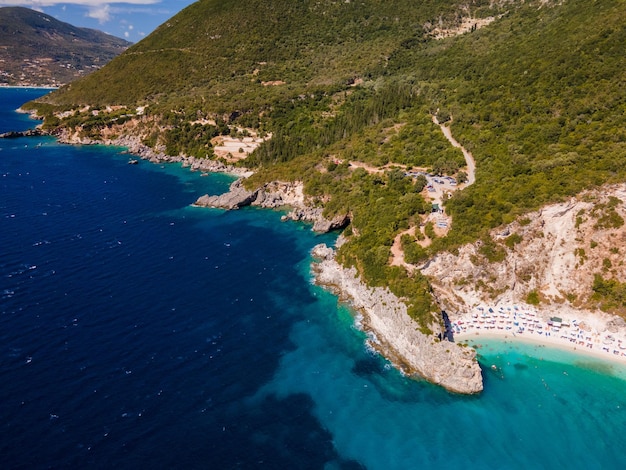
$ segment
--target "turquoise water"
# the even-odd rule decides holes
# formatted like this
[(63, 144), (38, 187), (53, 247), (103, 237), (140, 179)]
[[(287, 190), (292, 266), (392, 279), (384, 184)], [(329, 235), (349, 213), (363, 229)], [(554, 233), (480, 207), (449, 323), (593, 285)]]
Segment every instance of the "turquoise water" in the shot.
[[(366, 346), (364, 334), (356, 329), (351, 311), (332, 295), (311, 283), (309, 250), (319, 242), (333, 243), (333, 235), (314, 235), (306, 224), (282, 223), (279, 212), (251, 209), (229, 212), (189, 207), (200, 194), (224, 192), (233, 178), (223, 175), (201, 176), (175, 165), (127, 164), (128, 156), (113, 148), (63, 146), (48, 137), (0, 141), (0, 296), (0, 464), (2, 468), (358, 468), (381, 469), (444, 468), (622, 468), (626, 451), (621, 434), (626, 428), (626, 382), (620, 369), (574, 355), (529, 346), (483, 341), (479, 349), (486, 389), (479, 397), (464, 397), (404, 376)], [(40, 94), (41, 90), (0, 90), (0, 132), (34, 125), (27, 117), (12, 112), (20, 103)]]

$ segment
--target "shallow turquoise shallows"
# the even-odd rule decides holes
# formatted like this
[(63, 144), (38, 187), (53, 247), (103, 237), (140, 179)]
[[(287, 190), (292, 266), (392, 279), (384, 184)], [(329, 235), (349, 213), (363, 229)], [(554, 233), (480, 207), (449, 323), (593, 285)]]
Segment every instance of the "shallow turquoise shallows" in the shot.
[[(356, 328), (352, 312), (334, 296), (311, 284), (309, 251), (317, 242), (333, 243), (333, 235), (314, 235), (307, 224), (281, 223), (279, 212), (254, 209), (226, 212), (189, 206), (199, 195), (223, 193), (233, 179), (222, 174), (205, 177), (174, 165), (128, 164), (129, 157), (117, 148), (60, 145), (51, 138), (0, 139), (0, 468), (126, 468), (413, 469), (618, 469), (626, 463), (626, 383), (620, 371), (588, 359), (510, 343), (481, 342), (479, 350), (485, 378), (485, 393), (475, 397), (456, 396), (432, 385), (404, 377), (365, 345), (365, 335)], [(46, 91), (5, 89), (0, 90), (0, 132), (34, 126), (27, 116), (12, 112), (22, 103)]]

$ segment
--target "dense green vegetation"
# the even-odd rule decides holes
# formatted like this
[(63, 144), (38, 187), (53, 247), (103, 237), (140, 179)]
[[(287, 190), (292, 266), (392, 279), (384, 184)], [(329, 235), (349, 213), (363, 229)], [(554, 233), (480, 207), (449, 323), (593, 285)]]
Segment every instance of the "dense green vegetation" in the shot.
[[(65, 104), (86, 103), (94, 105), (119, 104), (144, 101), (165, 106), (196, 106), (209, 112), (228, 113), (234, 110), (262, 110), (275, 100), (290, 99), (310, 90), (311, 86), (344, 85), (359, 77), (371, 75), (370, 69), (379, 68), (403, 40), (421, 38), (424, 23), (448, 19), (452, 22), (458, 15), (459, 1), (421, 0), (417, 3), (409, 0), (368, 0), (341, 2), (329, 0), (202, 0), (191, 5), (95, 75), (65, 88), (54, 99)], [(284, 81), (286, 87), (264, 87), (263, 82)], [(490, 3), (485, 0), (471, 0), (470, 4), (478, 6)], [(107, 82), (107, 87), (97, 86)]]
[[(454, 218), (449, 236), (435, 238), (432, 223), (423, 229), (433, 243), (423, 249), (406, 237), (401, 240), (409, 260), (417, 262), (440, 250), (452, 250), (466, 242), (482, 239), (481, 255), (491, 263), (501, 259), (506, 249), (488, 238), (488, 230), (549, 202), (576, 194), (584, 188), (626, 179), (626, 60), (622, 52), (626, 39), (626, 0), (568, 0), (564, 2), (518, 2), (406, 0), (344, 2), (276, 0), (201, 0), (186, 9), (102, 70), (47, 97), (48, 108), (71, 109), (83, 104), (101, 107), (112, 104), (145, 105), (160, 132), (151, 135), (149, 142), (165, 144), (169, 152), (211, 156), (209, 137), (239, 126), (273, 134), (244, 164), (257, 170), (247, 183), (252, 186), (275, 179), (304, 181), (306, 193), (330, 215), (350, 213), (352, 222), (338, 257), (346, 264), (355, 266), (371, 285), (386, 285), (406, 300), (412, 314), (426, 326), (434, 309), (426, 278), (388, 265), (393, 237), (417, 222), (431, 208), (420, 193), (424, 183), (404, 175), (410, 168), (426, 168), (435, 173), (466, 177), (462, 153), (449, 145), (430, 116), (449, 121), (454, 136), (473, 153), (477, 163), (476, 183), (446, 201), (445, 210)], [(491, 25), (439, 41), (433, 37), (434, 26), (453, 27), (470, 14), (474, 16), (499, 16)], [(607, 227), (620, 224), (609, 204), (596, 218)], [(350, 165), (352, 161), (386, 169), (373, 174)], [(191, 123), (199, 119), (212, 119), (221, 124), (200, 129)], [(513, 235), (507, 243), (512, 250), (520, 238)], [(537, 292), (528, 301), (539, 302)]]
[(429, 56), (425, 65), (430, 80), (439, 83), (437, 92), (454, 117), (453, 132), (472, 151), (477, 161), (478, 183), (468, 191), (455, 195), (446, 208), (455, 216), (455, 237), (465, 240), (472, 237), (481, 227), (493, 227), (530, 208), (536, 208), (554, 199), (578, 193), (582, 188), (624, 179), (623, 161), (626, 154), (626, 100), (621, 90), (626, 80), (621, 44), (626, 40), (626, 3), (622, 1), (603, 1), (587, 2), (573, 0), (553, 8), (522, 8), (501, 18), (497, 28), (481, 30), (453, 43), (444, 54)]
[(596, 274), (594, 277), (593, 290), (594, 294), (592, 298), (599, 302), (600, 308), (606, 311), (617, 311), (623, 313), (626, 309), (626, 283), (622, 283), (614, 279), (604, 279), (602, 275)]

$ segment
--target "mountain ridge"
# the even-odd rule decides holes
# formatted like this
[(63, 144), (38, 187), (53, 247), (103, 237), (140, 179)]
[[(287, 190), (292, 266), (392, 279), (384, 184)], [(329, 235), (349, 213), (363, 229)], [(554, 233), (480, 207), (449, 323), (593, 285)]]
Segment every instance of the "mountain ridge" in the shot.
[(93, 29), (81, 28), (59, 21), (51, 16), (24, 7), (2, 7), (0, 11), (0, 61), (1, 67), (0, 84), (42, 86), (59, 86), (83, 76), (100, 68), (127, 48), (132, 43)]

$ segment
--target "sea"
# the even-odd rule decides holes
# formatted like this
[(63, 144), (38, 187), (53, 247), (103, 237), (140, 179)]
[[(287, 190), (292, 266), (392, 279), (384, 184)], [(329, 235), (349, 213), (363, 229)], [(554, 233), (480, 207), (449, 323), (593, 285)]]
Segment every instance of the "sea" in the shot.
[[(124, 148), (62, 145), (49, 136), (0, 139), (0, 469), (118, 468), (247, 469), (618, 469), (626, 465), (626, 379), (614, 364), (545, 348), (489, 340), (476, 344), (484, 375), (485, 391), (477, 396), (461, 396), (404, 375), (371, 348), (354, 312), (334, 295), (312, 283), (310, 249), (318, 243), (334, 244), (336, 234), (317, 235), (305, 223), (281, 222), (281, 211), (253, 208), (229, 212), (191, 206), (200, 195), (224, 193), (234, 178), (220, 173), (205, 176), (176, 164), (129, 163)], [(0, 132), (33, 128), (37, 123), (15, 109), (50, 90), (0, 88)]]

